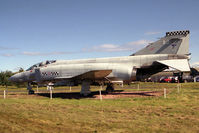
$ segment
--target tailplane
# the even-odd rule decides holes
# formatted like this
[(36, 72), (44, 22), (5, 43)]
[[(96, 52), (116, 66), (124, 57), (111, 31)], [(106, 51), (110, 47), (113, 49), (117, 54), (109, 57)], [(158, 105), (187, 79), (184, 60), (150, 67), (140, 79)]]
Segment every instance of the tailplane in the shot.
[(189, 55), (189, 37), (190, 31), (188, 30), (184, 31), (178, 31), (166, 32), (166, 36), (155, 42), (151, 43), (144, 48), (133, 54), (131, 56), (137, 55), (141, 55), (158, 54), (174, 54), (185, 55)]

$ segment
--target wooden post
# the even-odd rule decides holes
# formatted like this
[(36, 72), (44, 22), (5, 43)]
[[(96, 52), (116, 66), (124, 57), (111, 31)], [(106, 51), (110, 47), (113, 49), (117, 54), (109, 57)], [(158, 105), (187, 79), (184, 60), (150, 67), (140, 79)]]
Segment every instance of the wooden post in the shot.
[(6, 98), (5, 95), (5, 89), (4, 92), (4, 100)]
[(177, 84), (177, 88), (178, 94), (180, 90), (179, 89), (180, 85), (179, 87), (179, 84)]
[(38, 84), (37, 87), (37, 93), (39, 93), (38, 88)]
[(6, 84), (6, 87), (4, 91), (6, 92), (4, 92), (5, 94), (4, 98), (5, 100), (8, 90), (8, 88)]
[(52, 88), (53, 87), (49, 86), (50, 92), (50, 99), (52, 99)]
[(139, 91), (140, 87), (139, 83), (138, 82), (137, 88)]
[(71, 85), (70, 88), (70, 93), (72, 90), (71, 89)]
[(194, 82), (196, 82), (196, 77), (194, 77)]
[(102, 101), (102, 97), (101, 93), (102, 87), (101, 85), (99, 90), (100, 96), (100, 101)]
[(166, 88), (164, 88), (164, 98), (166, 98)]

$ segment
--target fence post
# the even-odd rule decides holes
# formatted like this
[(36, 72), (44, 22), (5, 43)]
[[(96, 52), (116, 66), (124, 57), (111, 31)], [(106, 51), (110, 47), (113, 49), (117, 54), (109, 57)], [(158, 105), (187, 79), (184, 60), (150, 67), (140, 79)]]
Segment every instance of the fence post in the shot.
[(4, 99), (6, 99), (6, 90), (4, 90)]
[(38, 84), (37, 87), (37, 93), (39, 93), (38, 88)]
[(50, 92), (50, 99), (52, 99), (52, 86), (49, 86)]
[(102, 89), (102, 85), (101, 85), (99, 90), (100, 96), (100, 101), (102, 101), (102, 97), (101, 93)]
[(166, 88), (164, 88), (164, 98), (166, 98)]
[(177, 85), (177, 89), (178, 93), (180, 92), (179, 87), (180, 87), (178, 83)]

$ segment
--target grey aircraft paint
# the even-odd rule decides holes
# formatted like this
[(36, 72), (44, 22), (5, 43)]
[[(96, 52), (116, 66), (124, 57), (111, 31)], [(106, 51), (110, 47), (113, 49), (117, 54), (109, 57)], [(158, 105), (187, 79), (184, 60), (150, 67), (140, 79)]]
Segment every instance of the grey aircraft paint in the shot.
[[(108, 83), (107, 89), (112, 87), (110, 82), (117, 81), (130, 82), (133, 80), (140, 80), (170, 67), (176, 68), (180, 71), (190, 71), (188, 63), (189, 56), (189, 31), (177, 31), (173, 32), (167, 32), (166, 36), (155, 42), (150, 44), (141, 50), (130, 56), (119, 57), (103, 58), (84, 59), (78, 60), (66, 60), (48, 61), (36, 64), (31, 67), (26, 71), (14, 75), (8, 80), (15, 82), (35, 82), (39, 84), (45, 84), (61, 82), (65, 82), (65, 84), (70, 86), (73, 85), (82, 84), (82, 88), (81, 93), (85, 95), (89, 94), (90, 84), (94, 82), (103, 83)], [(181, 67), (178, 66), (181, 65)]]
[(187, 30), (188, 31), (181, 31), (167, 32), (165, 37), (164, 37), (157, 41), (150, 44), (143, 49), (139, 51), (132, 55), (137, 55), (160, 54), (177, 54), (188, 55), (189, 53), (189, 33), (191, 33)]

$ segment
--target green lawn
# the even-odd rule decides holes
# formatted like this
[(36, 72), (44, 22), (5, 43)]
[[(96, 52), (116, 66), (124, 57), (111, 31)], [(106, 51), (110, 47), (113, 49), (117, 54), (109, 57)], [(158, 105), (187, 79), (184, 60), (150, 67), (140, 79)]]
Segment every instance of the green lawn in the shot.
[[(109, 99), (101, 101), (97, 99), (86, 98), (78, 99), (69, 99), (55, 98), (51, 100), (47, 97), (37, 96), (29, 96), (25, 94), (16, 97), (12, 94), (7, 96), (7, 99), (3, 99), (3, 95), (0, 95), (0, 131), (3, 132), (72, 132), (120, 132), (199, 132), (199, 83), (190, 83), (182, 84), (182, 88), (178, 94), (176, 87), (177, 84), (140, 83), (140, 90), (137, 89), (137, 84), (133, 84), (130, 86), (124, 86), (125, 91), (131, 91), (156, 90), (161, 91), (164, 87), (170, 92), (165, 100), (163, 96), (159, 97), (138, 97), (114, 99)], [(69, 87), (65, 87), (67, 92), (69, 91)], [(92, 90), (97, 90), (96, 87), (92, 87)], [(118, 85), (116, 89), (122, 89)], [(1, 92), (4, 88), (0, 87)], [(78, 88), (74, 91), (79, 91)], [(17, 90), (17, 88), (13, 89), (13, 90)], [(21, 89), (25, 91), (25, 88)], [(41, 90), (46, 88), (40, 88)], [(55, 89), (61, 87), (56, 87)], [(12, 88), (8, 89), (12, 90)]]

